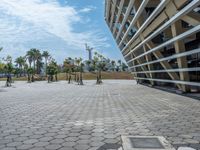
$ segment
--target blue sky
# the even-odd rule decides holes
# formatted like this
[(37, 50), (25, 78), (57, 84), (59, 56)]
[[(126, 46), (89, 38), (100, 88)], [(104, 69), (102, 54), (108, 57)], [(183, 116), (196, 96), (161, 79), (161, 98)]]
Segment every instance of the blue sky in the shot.
[(87, 43), (97, 51), (101, 53), (105, 56), (115, 60), (122, 59), (122, 56), (104, 20), (104, 0), (1, 0), (0, 5), (0, 45), (5, 49), (1, 52), (1, 56), (4, 57), (9, 54), (15, 58), (26, 53), (25, 52), (31, 48), (37, 48), (43, 50), (48, 50), (60, 64), (64, 58), (71, 57), (83, 57), (85, 60), (88, 56), (83, 43)]

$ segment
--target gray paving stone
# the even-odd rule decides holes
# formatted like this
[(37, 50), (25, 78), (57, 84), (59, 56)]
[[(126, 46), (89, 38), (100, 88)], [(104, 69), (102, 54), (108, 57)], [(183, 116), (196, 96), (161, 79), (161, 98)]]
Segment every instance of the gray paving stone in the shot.
[(35, 147), (33, 148), (29, 149), (31, 150), (45, 150), (45, 148), (41, 147)]
[(89, 135), (81, 135), (80, 134), (79, 139), (89, 139), (93, 136)]
[(12, 142), (12, 140), (10, 139), (1, 139), (0, 142), (0, 144), (6, 144)]
[(190, 147), (179, 147), (178, 150), (196, 150)]
[(33, 144), (38, 142), (38, 140), (36, 139), (28, 139), (30, 140), (23, 141), (23, 143), (28, 144)]
[(51, 140), (50, 143), (57, 144), (64, 143), (64, 140), (62, 139), (53, 139), (55, 140)]
[(78, 143), (74, 142), (66, 142), (62, 143), (62, 146), (67, 147), (72, 147), (76, 145)]
[(2, 150), (16, 150), (16, 148), (12, 147), (6, 147), (4, 148), (0, 149)]
[(10, 142), (12, 143), (8, 143), (7, 146), (12, 147), (18, 146), (24, 144), (21, 142)]
[(102, 142), (92, 142), (88, 145), (95, 147), (100, 147), (106, 143)]
[(72, 147), (63, 147), (58, 150), (74, 150), (74, 148)]
[(24, 144), (16, 147), (18, 148), (16, 149), (21, 150), (25, 150), (33, 148), (33, 145), (29, 144)]
[(45, 142), (49, 141), (53, 139), (53, 137), (41, 137), (43, 138), (39, 138), (39, 141)]
[[(134, 81), (118, 80), (105, 80), (101, 86), (96, 86), (94, 81), (85, 81), (85, 86), (79, 86), (72, 84), (66, 84), (66, 81), (61, 81), (56, 83), (48, 84), (45, 82), (36, 82), (32, 84), (28, 84), (20, 81), (14, 83), (16, 88), (5, 88), (6, 92), (0, 92), (0, 149), (8, 149), (12, 150), (17, 148), (17, 150), (23, 149), (42, 150), (58, 149), (67, 150), (79, 150), (117, 149), (121, 147), (120, 139), (120, 135), (158, 135), (163, 136), (172, 144), (177, 148), (181, 146), (187, 146), (196, 149), (200, 149), (200, 133), (199, 129), (200, 119), (200, 102), (196, 100), (178, 95), (173, 94), (136, 84)], [(0, 85), (5, 83), (0, 81)]]
[(49, 142), (38, 142), (34, 144), (34, 146), (39, 147), (41, 147), (49, 145)]
[(78, 140), (78, 137), (70, 137), (63, 139), (66, 141), (73, 141), (71, 142), (76, 141)]
[(87, 140), (84, 139), (80, 139), (82, 140), (78, 140), (77, 143), (82, 144), (87, 144), (93, 142), (90, 140), (85, 139)]
[(51, 150), (56, 150), (62, 147), (61, 145), (57, 144), (50, 144), (47, 146), (45, 146), (46, 149)]
[(89, 149), (90, 146), (85, 144), (77, 144), (77, 145), (73, 147), (77, 150), (85, 150)]

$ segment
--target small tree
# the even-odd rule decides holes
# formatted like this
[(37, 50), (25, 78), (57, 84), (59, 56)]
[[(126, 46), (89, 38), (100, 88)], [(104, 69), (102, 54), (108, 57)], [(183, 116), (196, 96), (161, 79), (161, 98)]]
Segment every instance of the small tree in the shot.
[(6, 62), (6, 66), (5, 64), (4, 69), (6, 73), (7, 77), (6, 86), (11, 86), (12, 80), (12, 75), (11, 75), (13, 71), (12, 58), (9, 54), (6, 58), (4, 58), (2, 59)]
[(67, 59), (66, 58), (64, 62), (63, 63), (64, 71), (66, 74), (66, 80), (68, 80), (68, 84), (72, 83), (71, 82), (71, 76), (73, 67), (72, 60), (70, 57)]
[(122, 63), (122, 71), (126, 71), (128, 68), (128, 66), (124, 63)]
[(92, 71), (91, 63), (93, 63), (89, 60), (86, 61), (87, 68), (89, 72)]
[(6, 72), (7, 76), (6, 86), (8, 87), (11, 86), (12, 81), (12, 77), (11, 73), (13, 72), (13, 68), (12, 63), (7, 63), (4, 68)]
[(76, 57), (75, 61), (77, 66), (77, 71), (79, 72), (79, 76), (77, 82), (78, 80), (78, 84), (83, 85), (83, 80), (82, 76), (84, 64), (82, 62), (83, 59), (81, 58), (77, 59)]
[(5, 64), (1, 62), (0, 63), (0, 73), (5, 73)]
[(83, 74), (82, 76), (83, 72), (84, 63), (81, 63), (80, 66), (80, 85), (83, 85)]
[(53, 61), (48, 65), (47, 69), (48, 79), (48, 83), (53, 82), (54, 77), (53, 77), (55, 74), (55, 81), (58, 81), (57, 76), (58, 70), (58, 66), (56, 62), (54, 61)]
[(28, 51), (27, 52), (25, 58), (26, 56), (26, 60), (28, 60), (29, 66), (30, 67), (32, 67), (32, 63), (34, 58), (34, 53), (32, 49)]
[(49, 52), (47, 51), (43, 51), (42, 56), (43, 58), (44, 56), (45, 62), (45, 74), (47, 77), (47, 66), (48, 60), (50, 56)]
[(29, 83), (33, 82), (33, 75), (34, 71), (33, 68), (29, 67), (27, 70), (28, 77), (27, 80), (28, 84)]
[(104, 57), (96, 52), (93, 60), (93, 64), (95, 68), (97, 76), (96, 84), (101, 84), (102, 82), (102, 70), (104, 70), (106, 65), (106, 62), (104, 61)]
[(119, 63), (118, 70), (118, 71), (122, 71), (122, 61), (120, 60), (118, 60), (118, 65)]
[(111, 62), (112, 67), (112, 71), (115, 71), (116, 63), (113, 59)]
[(22, 76), (22, 72), (24, 72), (23, 68), (25, 64), (25, 58), (21, 56), (17, 58), (16, 58), (15, 62), (18, 67), (19, 67), (19, 71), (20, 77)]

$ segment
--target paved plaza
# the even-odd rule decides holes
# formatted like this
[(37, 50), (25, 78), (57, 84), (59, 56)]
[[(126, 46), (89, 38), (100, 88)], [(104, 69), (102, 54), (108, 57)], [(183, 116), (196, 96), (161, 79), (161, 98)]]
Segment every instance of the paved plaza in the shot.
[(170, 93), (140, 85), (136, 85), (135, 81), (121, 80), (105, 80), (103, 85), (95, 85), (95, 81), (85, 81), (85, 86), (79, 86), (75, 84), (69, 84), (65, 81), (61, 81), (56, 83), (38, 82), (30, 84), (23, 82), (15, 82), (12, 88), (3, 88), (4, 82), (0, 82), (0, 150), (52, 150), (58, 149), (61, 150), (104, 150), (117, 149), (121, 147), (121, 142), (120, 135), (163, 136), (172, 144), (176, 147), (181, 146), (189, 146), (200, 150), (200, 101)]

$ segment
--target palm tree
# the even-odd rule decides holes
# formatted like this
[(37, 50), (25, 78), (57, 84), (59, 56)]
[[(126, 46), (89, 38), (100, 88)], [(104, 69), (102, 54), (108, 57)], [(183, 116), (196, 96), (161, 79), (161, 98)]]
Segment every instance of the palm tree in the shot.
[(78, 80), (77, 73), (77, 68), (78, 58), (75, 57), (74, 62), (74, 68), (73, 69), (75, 77), (75, 82), (79, 81)]
[(122, 71), (122, 61), (120, 60), (118, 60), (119, 68), (120, 71)]
[(33, 70), (35, 74), (36, 59), (36, 57), (37, 49), (34, 48), (30, 50), (33, 52)]
[(39, 73), (40, 65), (41, 60), (42, 56), (40, 52), (40, 50), (33, 48), (29, 51), (33, 51), (31, 52), (32, 56), (33, 65), (34, 73), (37, 73), (35, 72)]
[(31, 79), (33, 83), (35, 79), (34, 80), (34, 76), (36, 69), (35, 71), (36, 62), (38, 55), (38, 50), (34, 48), (30, 49), (27, 53), (26, 56), (29, 62), (29, 66), (31, 69), (31, 65), (33, 61), (33, 72), (32, 79)]
[(66, 81), (67, 79), (69, 84), (71, 81), (71, 74), (72, 70), (71, 65), (71, 60), (70, 62), (71, 58), (67, 58), (69, 59), (65, 59), (63, 63), (64, 70), (66, 74)]
[(29, 63), (29, 66), (31, 69), (32, 65), (31, 67), (34, 57), (34, 53), (32, 48), (31, 50), (27, 51), (26, 56), (25, 56)]
[(11, 86), (12, 78), (11, 74), (13, 71), (12, 57), (8, 55), (6, 58), (3, 58), (4, 61), (6, 61), (6, 65), (4, 67), (5, 73), (6, 71), (7, 77), (6, 86)]
[(127, 71), (128, 67), (123, 61), (122, 66), (122, 71)]
[(17, 58), (16, 58), (15, 62), (18, 67), (19, 67), (20, 71), (20, 78), (22, 74), (22, 68), (25, 64), (25, 58), (21, 56)]
[(6, 67), (4, 68), (7, 74), (7, 79), (6, 84), (7, 88), (9, 86), (11, 86), (12, 80), (12, 78), (11, 74), (13, 71), (13, 67), (12, 63), (8, 63), (4, 66)]
[(87, 68), (90, 73), (91, 69), (91, 65), (90, 67), (91, 64), (91, 61), (89, 60), (86, 61)]
[(41, 50), (36, 49), (35, 51), (34, 49), (34, 55), (36, 63), (36, 67), (35, 70), (37, 74), (39, 74), (41, 70), (40, 71), (41, 67), (42, 63), (41, 64), (42, 59), (42, 55), (40, 51)]
[(96, 72), (97, 71), (96, 75), (97, 73), (97, 79), (96, 84), (101, 84), (102, 82), (102, 75), (101, 74), (103, 69), (104, 71), (106, 64), (106, 62), (104, 60), (106, 59), (102, 56), (104, 55), (101, 55), (96, 52), (95, 53), (94, 60), (93, 59), (93, 64), (95, 67)]
[(28, 83), (34, 82), (32, 81), (33, 79), (33, 68), (29, 67), (27, 70), (28, 78)]
[(74, 69), (75, 73), (75, 81), (78, 82), (79, 82), (79, 76), (77, 76), (78, 68), (80, 62), (78, 58), (76, 58), (74, 59), (75, 67)]
[(7, 64), (10, 63), (12, 64), (12, 58), (9, 54), (6, 58), (3, 58), (3, 59)]
[(84, 63), (81, 63), (80, 66), (80, 85), (83, 85), (83, 74), (82, 76), (83, 72)]
[(47, 51), (43, 51), (42, 56), (43, 58), (44, 56), (45, 62), (45, 73), (47, 77), (47, 63), (49, 62), (47, 62), (50, 56), (49, 52)]
[(114, 70), (115, 72), (115, 67), (116, 63), (113, 59), (111, 62), (113, 72)]
[(75, 57), (75, 61), (77, 65), (77, 69), (79, 72), (78, 84), (83, 85), (82, 75), (84, 63), (83, 65), (82, 60), (84, 59), (80, 58), (78, 59), (76, 58)]
[(47, 74), (49, 75), (48, 80), (48, 84), (51, 80), (52, 83), (53, 79), (54, 74), (55, 75), (55, 79), (57, 82), (57, 80), (58, 66), (56, 62), (54, 61), (50, 62), (50, 63), (47, 67)]

